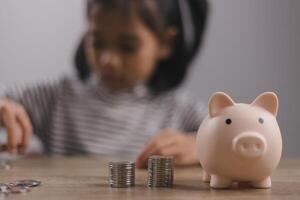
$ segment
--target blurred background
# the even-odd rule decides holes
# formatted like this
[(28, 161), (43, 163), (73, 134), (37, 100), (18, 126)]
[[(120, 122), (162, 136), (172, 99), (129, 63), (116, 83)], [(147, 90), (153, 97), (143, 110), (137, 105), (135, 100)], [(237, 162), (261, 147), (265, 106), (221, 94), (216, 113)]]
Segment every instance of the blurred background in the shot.
[[(231, 95), (236, 101), (249, 103), (262, 92), (270, 90), (276, 92), (280, 99), (280, 108), (278, 118), (283, 137), (283, 156), (288, 157), (300, 157), (300, 134), (298, 130), (298, 125), (300, 126), (300, 42), (300, 0), (210, 0), (211, 12), (204, 45), (199, 55), (193, 63), (193, 67), (186, 80), (186, 86), (194, 97), (202, 101), (207, 102), (211, 94), (217, 91), (224, 91)], [(14, 0), (0, 0), (0, 86), (24, 83), (29, 83), (73, 73), (73, 57), (74, 51), (85, 29), (85, 0), (28, 0), (24, 1)]]

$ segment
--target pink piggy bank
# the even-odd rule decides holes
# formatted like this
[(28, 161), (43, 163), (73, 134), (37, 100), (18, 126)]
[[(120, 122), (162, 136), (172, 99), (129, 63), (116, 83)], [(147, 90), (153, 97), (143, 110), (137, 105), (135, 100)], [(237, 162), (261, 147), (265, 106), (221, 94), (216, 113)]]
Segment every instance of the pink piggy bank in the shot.
[(282, 141), (280, 129), (277, 122), (276, 117), (278, 109), (278, 99), (275, 93), (271, 92), (267, 92), (260, 95), (250, 104), (236, 103), (225, 93), (219, 92), (213, 95), (209, 101), (209, 114), (203, 121), (199, 128), (197, 136), (197, 146), (198, 156), (203, 169), (203, 181), (210, 182), (211, 188), (227, 188), (231, 187), (232, 182), (241, 181), (249, 182), (252, 187), (257, 188), (271, 188), (271, 180), (270, 176), (279, 163), (282, 151)]

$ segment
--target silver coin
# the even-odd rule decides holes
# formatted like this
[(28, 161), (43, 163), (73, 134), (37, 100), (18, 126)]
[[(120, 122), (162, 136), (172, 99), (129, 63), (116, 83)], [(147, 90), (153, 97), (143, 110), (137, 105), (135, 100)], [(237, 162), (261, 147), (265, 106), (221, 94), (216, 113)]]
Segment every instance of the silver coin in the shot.
[(0, 183), (0, 193), (8, 193), (9, 192), (9, 188), (7, 184), (4, 183)]
[(39, 180), (30, 179), (26, 179), (24, 180), (19, 180), (13, 183), (15, 185), (13, 186), (26, 187), (37, 187), (41, 185), (41, 181)]
[(0, 193), (1, 197), (5, 198), (5, 196), (11, 193), (22, 194), (26, 193), (30, 191), (32, 187), (36, 187), (41, 185), (41, 181), (37, 180), (29, 179), (25, 180), (19, 180), (14, 182), (6, 183), (0, 183)]

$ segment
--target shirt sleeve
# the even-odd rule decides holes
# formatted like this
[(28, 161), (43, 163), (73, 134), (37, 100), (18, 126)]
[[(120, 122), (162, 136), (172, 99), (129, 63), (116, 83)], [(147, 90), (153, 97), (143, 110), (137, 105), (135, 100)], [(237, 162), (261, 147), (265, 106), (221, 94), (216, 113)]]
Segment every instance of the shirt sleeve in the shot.
[(184, 132), (194, 132), (196, 133), (200, 125), (204, 119), (207, 115), (208, 111), (207, 105), (202, 101), (196, 100), (191, 98), (186, 92), (183, 92), (178, 95), (176, 99), (177, 103), (176, 109), (177, 109), (178, 125), (179, 130), (183, 131)]
[(52, 112), (54, 108), (63, 84), (63, 80), (58, 80), (54, 81), (47, 81), (41, 82), (37, 84), (27, 85), (21, 85), (9, 87), (2, 87), (0, 94), (2, 98), (7, 98), (20, 104), (23, 106), (29, 116), (30, 119), (33, 126), (34, 133), (41, 137), (47, 131), (45, 131), (49, 125), (51, 120)]
[(183, 117), (181, 121), (182, 121), (182, 129), (187, 132), (197, 132), (200, 125), (206, 116), (207, 114), (207, 109), (206, 105), (202, 102), (196, 102), (192, 105), (187, 105), (187, 106), (184, 113), (182, 117)]

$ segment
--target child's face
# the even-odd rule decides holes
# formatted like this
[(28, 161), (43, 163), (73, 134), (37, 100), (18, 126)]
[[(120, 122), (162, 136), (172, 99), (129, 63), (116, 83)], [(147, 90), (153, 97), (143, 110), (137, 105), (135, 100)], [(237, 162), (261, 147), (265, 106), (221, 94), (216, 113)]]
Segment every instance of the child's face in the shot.
[(136, 16), (131, 19), (125, 19), (123, 16), (112, 11), (100, 11), (97, 7), (93, 9), (89, 19), (89, 26), (85, 42), (86, 52), (91, 71), (101, 78), (104, 84), (111, 89), (116, 90), (125, 89), (136, 85), (145, 83), (149, 79), (153, 72), (158, 61), (169, 56), (170, 52), (170, 49), (166, 42), (161, 43), (158, 39)]

